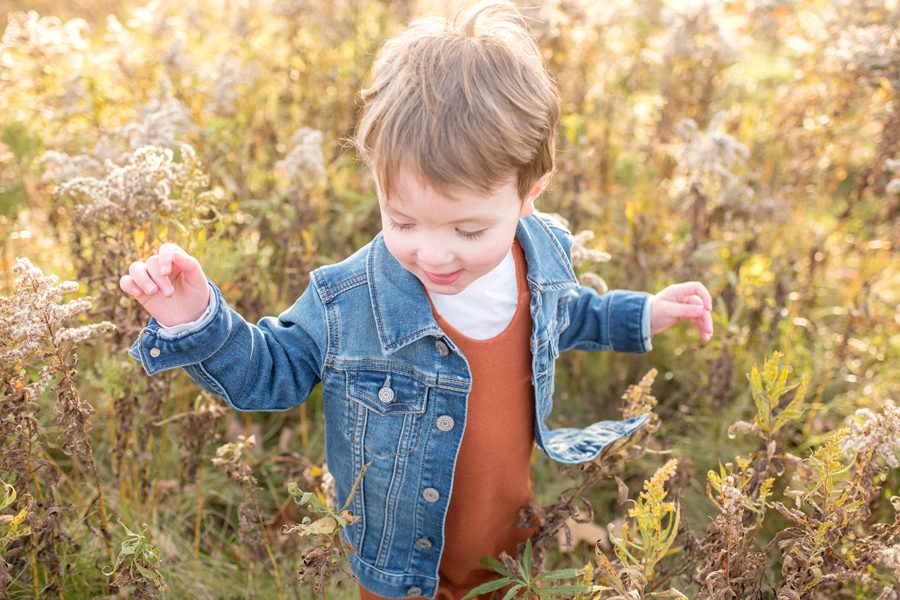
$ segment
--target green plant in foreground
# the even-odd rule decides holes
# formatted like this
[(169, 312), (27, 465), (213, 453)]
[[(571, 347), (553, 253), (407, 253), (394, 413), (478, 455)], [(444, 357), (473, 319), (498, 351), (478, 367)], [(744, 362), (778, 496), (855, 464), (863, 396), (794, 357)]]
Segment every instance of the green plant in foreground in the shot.
[[(16, 540), (31, 534), (31, 529), (25, 522), (31, 507), (31, 501), (30, 496), (25, 496), (25, 506), (14, 515), (0, 515), (0, 598), (11, 582), (8, 563), (6, 561), (8, 547)], [(15, 488), (0, 479), (0, 484), (4, 488), (0, 492), (0, 512), (4, 511), (15, 502), (17, 495)]]
[(152, 598), (166, 590), (167, 586), (159, 570), (161, 563), (160, 551), (157, 547), (151, 544), (147, 534), (148, 524), (143, 524), (140, 532), (131, 531), (123, 522), (119, 521), (126, 533), (126, 539), (121, 543), (114, 567), (109, 571), (105, 568), (102, 572), (108, 577), (112, 577), (111, 585), (121, 590), (124, 586), (134, 586), (134, 598)]
[[(782, 353), (776, 351), (765, 361), (762, 372), (754, 365), (747, 377), (750, 383), (752, 396), (757, 409), (757, 413), (752, 424), (741, 421), (733, 424), (729, 429), (729, 435), (733, 436), (737, 433), (755, 433), (770, 443), (779, 429), (801, 417), (805, 409), (803, 405), (810, 375), (806, 372), (799, 381), (788, 382), (788, 376), (792, 369), (788, 366), (781, 366)], [(781, 399), (791, 391), (795, 392), (784, 408), (779, 410)]]
[(298, 582), (303, 583), (309, 580), (314, 580), (313, 586), (316, 594), (324, 593), (326, 579), (339, 572), (344, 560), (354, 549), (345, 545), (342, 536), (343, 530), (362, 518), (353, 514), (348, 508), (365, 473), (371, 462), (364, 465), (355, 479), (345, 504), (339, 509), (333, 508), (316, 493), (303, 491), (295, 481), (288, 484), (288, 493), (296, 503), (321, 516), (314, 520), (306, 515), (299, 524), (283, 527), (283, 534), (296, 533), (302, 537), (311, 538), (316, 543), (302, 551), (298, 567)]
[[(655, 568), (658, 562), (668, 555), (676, 553), (681, 549), (672, 547), (678, 534), (680, 519), (680, 507), (675, 501), (667, 501), (666, 483), (677, 471), (678, 459), (671, 459), (657, 470), (651, 478), (645, 482), (638, 499), (632, 501), (632, 506), (628, 511), (628, 520), (623, 524), (620, 537), (615, 535), (610, 524), (610, 539), (621, 567), (618, 571), (598, 547), (595, 552), (595, 557), (603, 585), (594, 586), (591, 591), (600, 593), (590, 597), (596, 599), (639, 598), (685, 598), (683, 594), (674, 588), (656, 592), (645, 592), (648, 583), (656, 577)], [(585, 568), (585, 578), (594, 571), (591, 564)]]
[(589, 590), (589, 586), (581, 583), (546, 585), (582, 575), (583, 571), (576, 568), (562, 569), (544, 572), (532, 577), (532, 550), (531, 541), (527, 540), (521, 562), (518, 562), (504, 552), (500, 555), (500, 561), (490, 557), (481, 557), (481, 563), (499, 573), (501, 577), (478, 586), (465, 595), (462, 600), (466, 600), (509, 586), (502, 600), (520, 597), (521, 593), (525, 598), (535, 597), (543, 599), (559, 598), (561, 594), (583, 593)]

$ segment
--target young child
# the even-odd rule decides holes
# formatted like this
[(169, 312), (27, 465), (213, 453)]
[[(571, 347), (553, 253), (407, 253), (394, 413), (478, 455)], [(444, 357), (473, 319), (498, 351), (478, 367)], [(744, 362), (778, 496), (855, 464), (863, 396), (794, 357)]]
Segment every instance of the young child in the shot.
[(421, 19), (386, 43), (373, 67), (371, 86), (361, 92), (364, 105), (355, 145), (375, 176), (383, 231), (343, 262), (313, 270), (308, 290), (285, 312), (250, 325), (230, 307), (195, 259), (170, 242), (144, 262), (133, 262), (119, 285), (153, 316), (129, 352), (151, 374), (181, 366), (201, 386), (241, 411), (284, 411), (306, 400), (314, 385), (322, 382), (327, 465), (335, 478), (338, 503), (343, 504), (359, 471), (371, 462), (350, 505), (361, 520), (345, 530), (345, 539), (356, 550), (349, 559), (363, 598), (458, 598), (492, 577), (478, 558), (515, 550), (534, 530), (516, 528), (517, 510), (532, 498), (529, 461), (534, 444), (557, 461), (573, 463), (593, 459), (604, 446), (644, 425), (645, 418), (595, 423), (584, 429), (549, 430), (555, 358), (567, 349), (646, 352), (652, 336), (683, 320), (696, 325), (704, 342), (712, 337), (711, 298), (703, 284), (695, 282), (672, 285), (655, 295), (622, 290), (601, 294), (578, 284), (571, 265), (572, 236), (559, 222), (534, 211), (534, 202), (552, 175), (559, 96), (543, 65), (539, 49), (512, 4), (494, 2), (478, 5), (452, 21)]

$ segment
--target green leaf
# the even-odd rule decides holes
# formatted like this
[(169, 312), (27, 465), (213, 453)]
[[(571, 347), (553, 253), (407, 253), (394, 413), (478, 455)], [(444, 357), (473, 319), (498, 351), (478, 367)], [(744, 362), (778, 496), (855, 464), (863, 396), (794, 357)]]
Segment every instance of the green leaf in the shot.
[(531, 574), (532, 562), (532, 551), (531, 540), (530, 538), (526, 541), (526, 545), (523, 554), (523, 565), (522, 563), (523, 570), (522, 572), (526, 579), (530, 579)]
[(152, 581), (156, 581), (160, 578), (159, 574), (139, 564), (140, 563), (135, 563), (135, 566), (140, 573), (144, 578)]
[(789, 422), (800, 418), (805, 410), (803, 405), (809, 381), (809, 373), (805, 373), (799, 383), (795, 386), (797, 389), (794, 396), (782, 412), (778, 415), (773, 426), (773, 431), (776, 431), (785, 424)]
[(546, 572), (541, 574), (534, 579), (543, 581), (545, 580), (570, 579), (583, 575), (583, 569), (570, 568), (568, 569), (562, 569)]
[(517, 592), (521, 589), (526, 587), (521, 583), (515, 585), (507, 591), (507, 593), (503, 596), (503, 600), (509, 600), (517, 595)]
[(492, 557), (485, 556), (480, 558), (480, 562), (484, 565), (505, 576), (513, 580), (519, 579), (509, 571), (502, 562)]
[(501, 588), (513, 582), (507, 578), (503, 578), (491, 581), (490, 581), (480, 585), (473, 589), (462, 598), (462, 600), (466, 600), (473, 597), (500, 589)]
[(580, 584), (566, 584), (568, 585), (563, 585), (541, 588), (541, 591), (548, 593), (581, 593), (590, 591), (591, 587)]

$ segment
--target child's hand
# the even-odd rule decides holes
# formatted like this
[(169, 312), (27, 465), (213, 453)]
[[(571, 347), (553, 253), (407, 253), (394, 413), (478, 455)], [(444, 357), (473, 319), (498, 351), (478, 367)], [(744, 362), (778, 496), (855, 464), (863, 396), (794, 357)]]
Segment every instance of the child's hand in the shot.
[(700, 282), (686, 282), (668, 286), (654, 296), (651, 306), (651, 333), (655, 334), (663, 331), (680, 321), (686, 321), (695, 325), (699, 330), (702, 342), (706, 343), (711, 339), (713, 332), (713, 324), (711, 315), (712, 303), (710, 294), (706, 287)]
[(210, 295), (207, 279), (198, 261), (175, 244), (171, 243), (163, 243), (158, 253), (143, 261), (135, 261), (129, 266), (129, 274), (121, 276), (119, 284), (123, 291), (137, 299), (144, 308), (163, 325), (172, 326), (194, 321), (203, 315), (209, 303)]

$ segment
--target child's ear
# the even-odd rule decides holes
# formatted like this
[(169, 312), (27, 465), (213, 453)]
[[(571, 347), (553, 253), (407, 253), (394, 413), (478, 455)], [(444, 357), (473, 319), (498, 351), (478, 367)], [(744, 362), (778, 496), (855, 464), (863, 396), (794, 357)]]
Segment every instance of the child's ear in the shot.
[(536, 199), (543, 190), (549, 180), (552, 173), (548, 172), (535, 182), (531, 190), (528, 195), (523, 201), (519, 216), (522, 217), (530, 216), (534, 212), (535, 208), (534, 203)]

